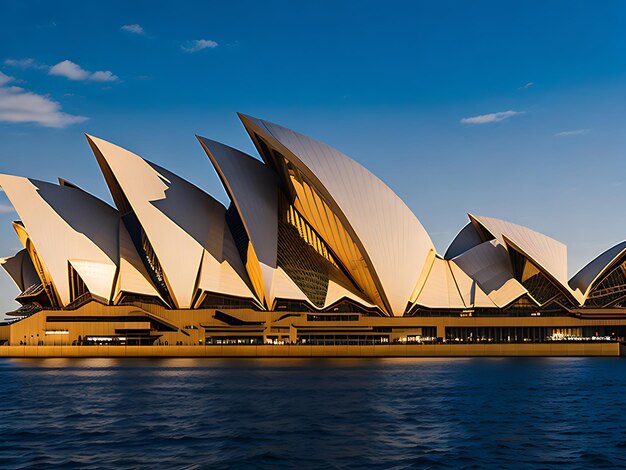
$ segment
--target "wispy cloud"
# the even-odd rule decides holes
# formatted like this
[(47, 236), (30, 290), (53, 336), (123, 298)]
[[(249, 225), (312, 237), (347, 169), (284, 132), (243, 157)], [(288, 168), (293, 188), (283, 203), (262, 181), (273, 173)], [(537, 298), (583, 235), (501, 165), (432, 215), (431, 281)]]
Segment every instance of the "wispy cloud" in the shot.
[(110, 71), (97, 71), (93, 73), (92, 73), (89, 79), (93, 81), (99, 81), (106, 82), (117, 81), (118, 79), (119, 78)]
[(56, 21), (51, 21), (43, 24), (39, 24), (37, 27), (37, 28), (44, 29), (53, 28), (57, 27), (57, 25)]
[(77, 64), (69, 60), (65, 60), (51, 66), (38, 62), (31, 58), (15, 59), (9, 58), (4, 61), (5, 65), (22, 69), (27, 69), (48, 70), (49, 75), (62, 76), (71, 80), (80, 81), (87, 81), (110, 82), (117, 81), (118, 77), (110, 71), (101, 71), (91, 72), (84, 69)]
[(527, 83), (523, 85), (523, 86), (519, 88), (521, 89), (528, 89), (534, 86), (534, 82), (527, 82)]
[(5, 85), (10, 82), (14, 80), (13, 77), (8, 76), (5, 74), (1, 72), (0, 73), (0, 87)]
[(34, 69), (43, 70), (48, 68), (47, 65), (36, 62), (34, 59), (30, 58), (16, 59), (9, 58), (4, 61), (5, 65), (22, 69)]
[(0, 121), (16, 123), (34, 123), (45, 127), (58, 128), (62, 128), (72, 124), (85, 121), (87, 118), (83, 116), (73, 115), (62, 112), (60, 104), (49, 97), (31, 92), (20, 87), (9, 85), (13, 78), (6, 75), (0, 72)]
[(557, 137), (564, 137), (582, 135), (590, 133), (592, 131), (589, 129), (578, 129), (576, 130), (564, 131), (553, 134)]
[(145, 32), (142, 26), (138, 24), (124, 24), (120, 29), (127, 32), (135, 34), (143, 35), (146, 33)]
[(519, 111), (508, 110), (506, 111), (474, 116), (472, 117), (463, 118), (459, 121), (464, 124), (484, 124), (503, 121), (512, 117), (524, 113)]
[(101, 71), (91, 72), (84, 69), (77, 64), (69, 60), (64, 60), (49, 68), (49, 75), (61, 76), (76, 81), (83, 81), (88, 80), (92, 81), (107, 82), (117, 81), (119, 78), (110, 71)]
[(64, 60), (51, 67), (49, 71), (50, 75), (62, 76), (71, 80), (87, 80), (91, 74), (87, 71), (83, 69), (77, 64), (73, 62), (68, 60)]
[(5, 204), (0, 204), (0, 214), (4, 214), (16, 212), (15, 211), (13, 207), (13, 206)]
[(216, 41), (203, 39), (191, 41), (185, 45), (181, 45), (181, 49), (186, 52), (191, 53), (197, 52), (201, 50), (209, 48), (211, 49), (215, 48), (219, 45)]

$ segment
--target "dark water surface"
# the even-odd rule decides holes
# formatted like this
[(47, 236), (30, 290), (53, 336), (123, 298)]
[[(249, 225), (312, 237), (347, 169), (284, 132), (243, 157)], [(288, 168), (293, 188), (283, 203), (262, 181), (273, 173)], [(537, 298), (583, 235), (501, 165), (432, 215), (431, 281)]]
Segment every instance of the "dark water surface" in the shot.
[(550, 467), (573, 468), (618, 467), (626, 465), (626, 359), (613, 358), (547, 359), (374, 359), (370, 360), (194, 359), (84, 359), (0, 360), (0, 468), (364, 468), (459, 468), (543, 468)]

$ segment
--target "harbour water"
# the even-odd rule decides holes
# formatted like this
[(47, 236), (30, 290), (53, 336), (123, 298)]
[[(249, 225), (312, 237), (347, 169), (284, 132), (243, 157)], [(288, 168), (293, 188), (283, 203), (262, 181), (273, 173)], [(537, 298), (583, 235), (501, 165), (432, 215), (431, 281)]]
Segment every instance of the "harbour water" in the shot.
[(511, 358), (507, 359), (29, 359), (0, 359), (0, 468), (447, 468), (573, 468), (622, 467), (626, 465), (626, 358)]

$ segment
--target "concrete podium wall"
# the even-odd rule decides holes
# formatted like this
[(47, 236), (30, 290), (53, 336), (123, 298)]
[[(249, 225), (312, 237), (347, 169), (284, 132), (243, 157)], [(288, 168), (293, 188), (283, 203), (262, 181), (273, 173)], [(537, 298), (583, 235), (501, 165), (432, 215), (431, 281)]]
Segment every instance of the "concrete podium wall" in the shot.
[(531, 357), (554, 356), (558, 357), (607, 356), (620, 356), (620, 349), (625, 350), (618, 342), (599, 343), (469, 344), (399, 345), (353, 346), (266, 345), (226, 346), (211, 345), (207, 346), (0, 346), (0, 357), (166, 357), (493, 357), (520, 356)]

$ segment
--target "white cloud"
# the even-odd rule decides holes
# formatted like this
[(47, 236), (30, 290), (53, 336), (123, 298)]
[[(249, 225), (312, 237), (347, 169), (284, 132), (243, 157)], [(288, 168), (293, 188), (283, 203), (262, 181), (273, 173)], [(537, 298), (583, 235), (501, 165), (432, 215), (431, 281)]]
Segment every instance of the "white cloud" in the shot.
[(80, 81), (88, 80), (93, 81), (108, 82), (117, 81), (118, 77), (110, 71), (101, 71), (91, 72), (84, 69), (77, 64), (69, 60), (65, 60), (58, 63), (51, 67), (37, 62), (31, 58), (26, 58), (22, 59), (5, 59), (4, 63), (9, 66), (26, 69), (48, 70), (49, 75), (62, 76), (71, 80)]
[(87, 80), (91, 74), (89, 72), (83, 69), (78, 65), (68, 60), (63, 61), (58, 63), (50, 68), (49, 73), (51, 75), (63, 76), (71, 80)]
[(509, 110), (507, 111), (499, 112), (476, 116), (463, 118), (459, 121), (464, 124), (484, 124), (503, 121), (512, 117), (524, 113), (517, 111)]
[(31, 58), (17, 59), (13, 59), (9, 58), (4, 61), (5, 65), (22, 69), (35, 69), (42, 70), (48, 68), (48, 66), (44, 64), (40, 64)]
[(14, 206), (4, 204), (0, 204), (0, 214), (4, 214), (16, 212), (15, 211), (13, 207)]
[(576, 129), (578, 130), (564, 131), (555, 134), (556, 137), (561, 137), (574, 136), (587, 134), (592, 131), (589, 129)]
[(92, 73), (90, 77), (90, 80), (95, 81), (102, 81), (106, 82), (115, 81), (119, 78), (110, 71), (97, 71), (93, 73)]
[(127, 32), (141, 35), (145, 34), (145, 32), (142, 26), (138, 24), (125, 24), (127, 25), (123, 25), (120, 29)]
[(95, 81), (105, 81), (109, 82), (118, 80), (118, 77), (109, 71), (97, 71), (93, 73), (84, 69), (77, 64), (69, 60), (65, 60), (56, 64), (50, 68), (48, 73), (51, 75), (62, 76), (71, 80), (80, 81), (88, 80)]
[(218, 45), (217, 41), (201, 39), (192, 41), (186, 45), (181, 46), (181, 49), (186, 52), (193, 53), (204, 49), (211, 48), (211, 49), (216, 48)]
[(34, 123), (45, 127), (58, 128), (62, 128), (72, 124), (85, 121), (87, 117), (68, 114), (61, 111), (61, 105), (47, 96), (37, 94), (16, 86), (8, 86), (6, 85), (14, 79), (0, 72), (0, 121), (18, 123)]
[(527, 82), (526, 84), (521, 87), (521, 89), (527, 89), (532, 87), (533, 85), (534, 87), (534, 82)]

